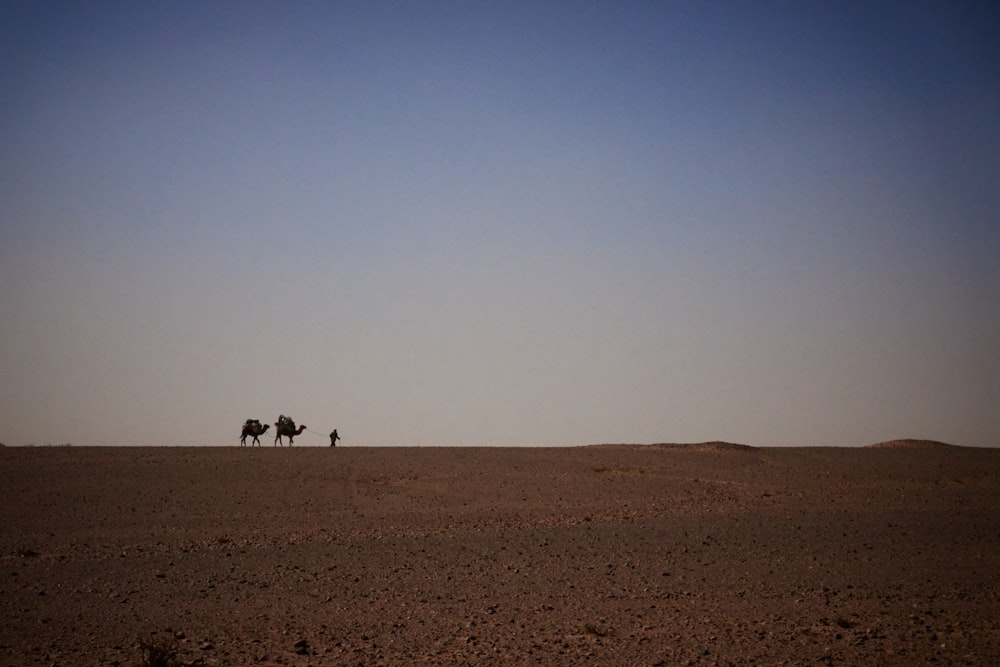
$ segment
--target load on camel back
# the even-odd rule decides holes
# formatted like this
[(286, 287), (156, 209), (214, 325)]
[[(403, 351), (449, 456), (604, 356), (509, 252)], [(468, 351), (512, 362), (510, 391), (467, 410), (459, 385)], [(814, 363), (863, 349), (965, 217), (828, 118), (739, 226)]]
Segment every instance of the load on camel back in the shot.
[(240, 437), (241, 446), (245, 446), (247, 437), (252, 437), (251, 447), (255, 443), (260, 446), (259, 436), (263, 434), (270, 426), (266, 424), (262, 425), (258, 419), (247, 419), (242, 426), (241, 439)]
[(289, 438), (289, 446), (292, 446), (294, 436), (300, 435), (307, 427), (301, 424), (297, 429), (294, 420), (290, 417), (281, 414), (275, 424), (276, 430), (275, 445), (282, 444), (283, 446), (282, 437), (285, 436)]

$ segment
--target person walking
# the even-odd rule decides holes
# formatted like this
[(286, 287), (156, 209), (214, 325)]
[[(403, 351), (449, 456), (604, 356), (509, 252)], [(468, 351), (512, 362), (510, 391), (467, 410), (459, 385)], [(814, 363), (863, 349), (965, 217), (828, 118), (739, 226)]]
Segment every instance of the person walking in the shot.
[(340, 438), (336, 429), (334, 429), (330, 436), (331, 443), (330, 444), (331, 447), (335, 447), (336, 445), (337, 440), (340, 439)]

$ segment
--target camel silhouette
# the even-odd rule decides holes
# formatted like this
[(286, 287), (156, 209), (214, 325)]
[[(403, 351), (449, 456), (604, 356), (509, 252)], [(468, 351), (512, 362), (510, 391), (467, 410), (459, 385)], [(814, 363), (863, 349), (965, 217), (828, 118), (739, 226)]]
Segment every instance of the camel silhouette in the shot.
[(275, 423), (276, 430), (275, 445), (279, 445), (279, 442), (283, 447), (282, 437), (285, 436), (289, 438), (289, 446), (292, 446), (294, 436), (300, 435), (307, 427), (304, 425), (300, 425), (296, 431), (293, 422), (280, 422)]
[(246, 441), (247, 437), (252, 436), (251, 448), (255, 442), (259, 447), (261, 444), (258, 437), (266, 432), (270, 425), (267, 424), (261, 425), (259, 421), (253, 420), (249, 420), (243, 424), (240, 441), (242, 446), (246, 446)]

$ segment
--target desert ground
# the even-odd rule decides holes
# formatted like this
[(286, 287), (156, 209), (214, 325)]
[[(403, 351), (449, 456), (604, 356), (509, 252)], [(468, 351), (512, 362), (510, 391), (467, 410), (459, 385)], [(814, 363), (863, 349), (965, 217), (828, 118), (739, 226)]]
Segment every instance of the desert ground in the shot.
[(0, 448), (0, 611), (0, 665), (1000, 665), (1000, 450), (957, 447), (919, 441), (901, 441), (868, 448), (754, 448), (723, 443), (530, 448), (90, 447)]

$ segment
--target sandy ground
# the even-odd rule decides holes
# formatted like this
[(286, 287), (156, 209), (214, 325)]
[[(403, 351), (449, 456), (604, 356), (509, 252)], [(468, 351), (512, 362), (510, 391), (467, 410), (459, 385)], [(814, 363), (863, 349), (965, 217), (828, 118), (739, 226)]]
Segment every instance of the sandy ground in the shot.
[(0, 613), (0, 665), (142, 665), (151, 649), (176, 653), (176, 665), (214, 665), (997, 665), (1000, 659), (1000, 451), (904, 442), (881, 448), (749, 448), (722, 444), (549, 448), (0, 448)]

